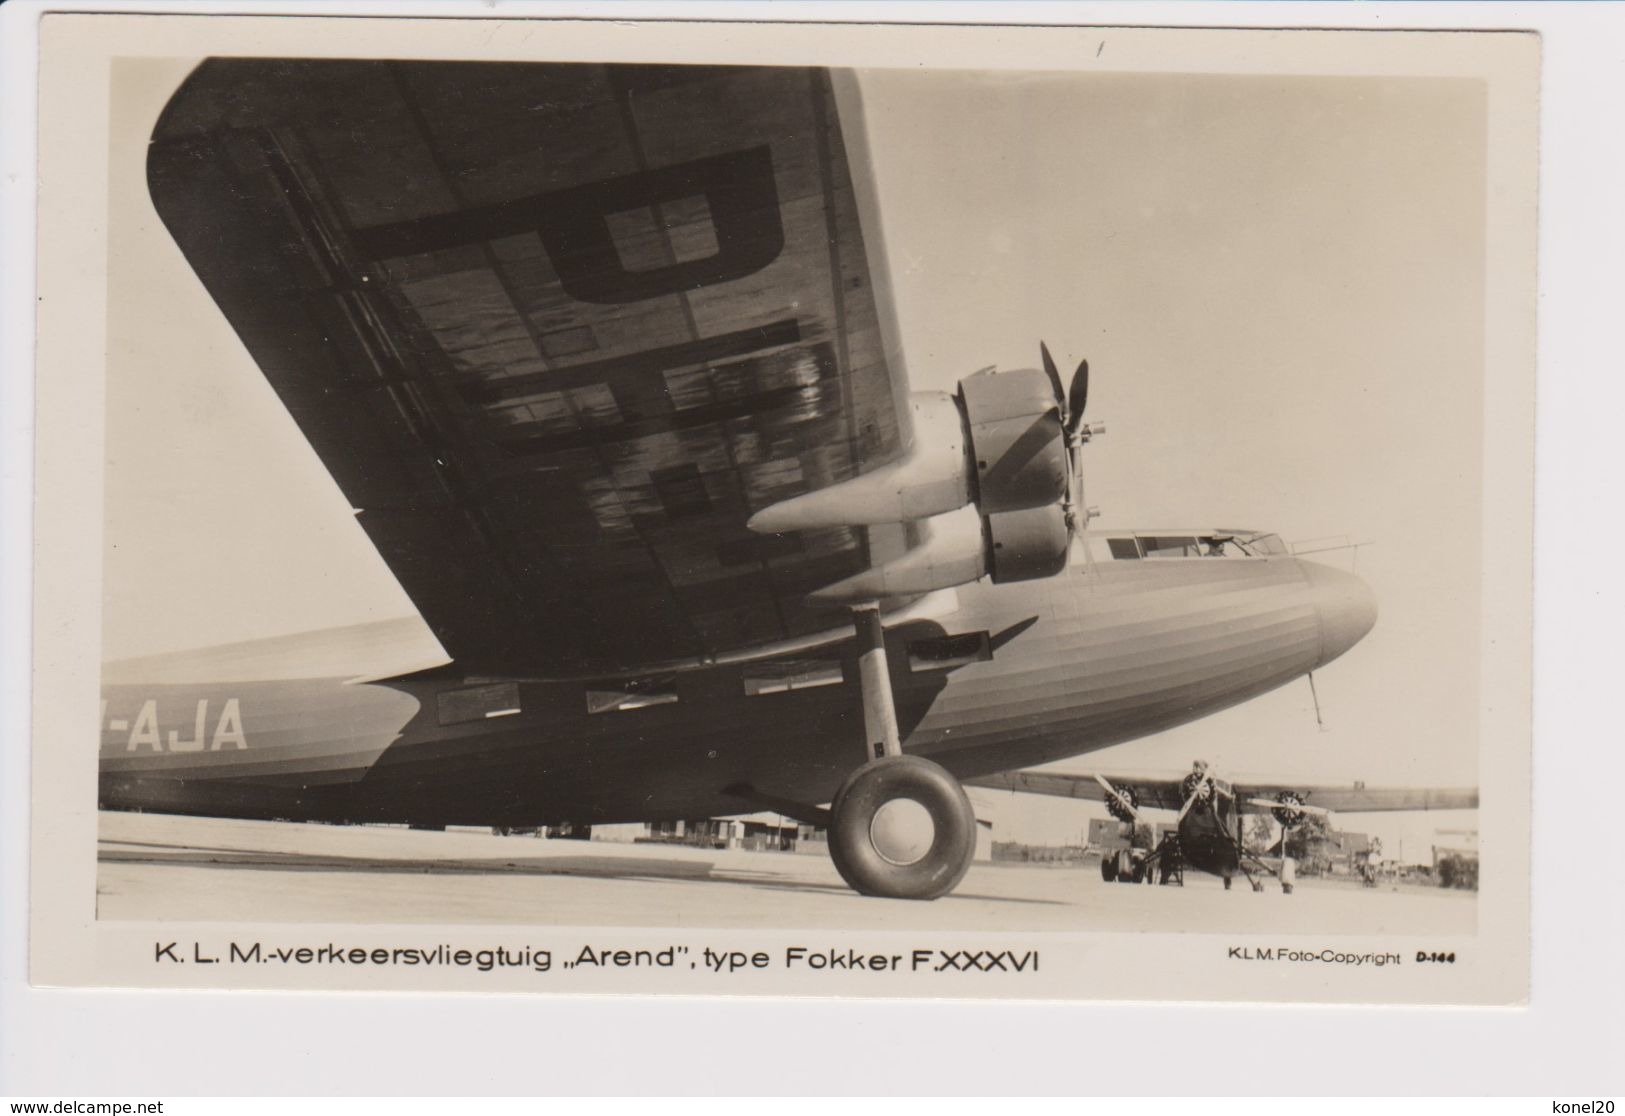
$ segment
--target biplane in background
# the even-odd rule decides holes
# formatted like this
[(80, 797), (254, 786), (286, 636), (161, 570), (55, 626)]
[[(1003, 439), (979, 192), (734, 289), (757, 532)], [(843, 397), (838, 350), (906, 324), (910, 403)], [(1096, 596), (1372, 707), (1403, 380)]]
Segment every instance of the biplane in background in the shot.
[(174, 94), (151, 136), (147, 178), (158, 215), (323, 463), (450, 661), (357, 682), (367, 663), (323, 673), (288, 639), (107, 668), (99, 793), (104, 807), (240, 817), (518, 827), (718, 816), (768, 808), (830, 828), (830, 852), (843, 877), (863, 894), (932, 899), (953, 889), (973, 857), (976, 822), (960, 781), (1077, 755), (1180, 725), (1277, 688), (1339, 657), (1373, 626), (1374, 597), (1358, 577), (1290, 555), (1273, 534), (1253, 530), (1092, 532), (1082, 496), (1080, 450), (1102, 428), (1087, 422), (1088, 364), (1066, 386), (1046, 349), (1039, 368), (971, 373), (952, 392), (910, 392), (889, 293), (855, 75), (819, 69), (230, 58), (204, 61)]
[(1243, 827), (1245, 817), (1267, 813), (1282, 829), (1280, 852), (1285, 853), (1286, 833), (1311, 814), (1329, 819), (1335, 811), (1363, 813), (1402, 811), (1477, 809), (1478, 789), (1294, 785), (1273, 781), (1233, 782), (1213, 774), (1201, 760), (1183, 777), (1028, 771), (1016, 771), (966, 780), (976, 786), (1104, 803), (1110, 816), (1128, 826), (1154, 826), (1150, 810), (1175, 814), (1173, 831), (1148, 847), (1105, 851), (1100, 866), (1106, 882), (1152, 883), (1159, 875), (1163, 883), (1189, 867), (1221, 877), (1227, 890), (1237, 872), (1245, 876), (1256, 892), (1264, 886), (1253, 874), (1277, 876), (1289, 893), (1293, 876), (1283, 857), (1264, 858), (1248, 850)]

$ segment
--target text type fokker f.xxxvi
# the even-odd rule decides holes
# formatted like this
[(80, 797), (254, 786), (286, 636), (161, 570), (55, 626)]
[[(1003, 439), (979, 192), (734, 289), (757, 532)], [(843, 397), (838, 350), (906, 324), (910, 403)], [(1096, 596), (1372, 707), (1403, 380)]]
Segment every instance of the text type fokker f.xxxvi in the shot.
[(1353, 575), (1292, 556), (1274, 535), (1259, 531), (1091, 532), (1077, 458), (1089, 437), (1086, 364), (1066, 391), (1047, 350), (1041, 368), (968, 374), (953, 392), (910, 392), (892, 310), (853, 75), (819, 69), (215, 58), (199, 66), (172, 98), (152, 135), (147, 177), (158, 214), (327, 469), (451, 661), (386, 679), (256, 673), (240, 649), (236, 681), (197, 683), (183, 659), (105, 679), (100, 794), (104, 807), (254, 818), (507, 826), (695, 818), (769, 808), (825, 826), (841, 876), (863, 894), (934, 899), (954, 888), (973, 858), (976, 822), (961, 783), (1165, 731), (1281, 686), (1344, 654), (1374, 623), (1373, 594)]

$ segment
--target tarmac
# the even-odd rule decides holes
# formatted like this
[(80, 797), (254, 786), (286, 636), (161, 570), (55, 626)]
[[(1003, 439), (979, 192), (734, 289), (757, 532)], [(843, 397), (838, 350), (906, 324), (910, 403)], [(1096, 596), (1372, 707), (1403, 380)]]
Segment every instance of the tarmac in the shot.
[(1067, 867), (979, 861), (951, 895), (931, 903), (863, 898), (848, 890), (824, 854), (690, 848), (377, 827), (343, 827), (105, 812), (99, 816), (97, 911), (101, 920), (446, 924), (708, 928), (801, 928), (1196, 932), (1274, 931), (1337, 934), (1462, 935), (1475, 933), (1477, 905), (1473, 893), (1402, 884), (1363, 888), (1349, 881), (1301, 879), (1290, 896), (1272, 879), (1256, 894), (1239, 878), (1229, 894), (1218, 879), (1191, 871), (1183, 887), (1105, 883), (1095, 859)]

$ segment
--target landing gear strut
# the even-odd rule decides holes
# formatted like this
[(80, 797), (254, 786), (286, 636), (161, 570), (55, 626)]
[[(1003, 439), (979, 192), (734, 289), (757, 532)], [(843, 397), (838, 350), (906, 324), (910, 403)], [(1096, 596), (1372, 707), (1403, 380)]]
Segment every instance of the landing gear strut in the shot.
[(950, 892), (965, 875), (974, 857), (977, 835), (975, 814), (959, 781), (940, 765), (920, 757), (903, 755), (891, 690), (882, 623), (877, 606), (854, 609), (866, 736), (871, 758), (850, 775), (833, 800), (829, 836), (830, 855), (843, 879), (860, 894), (890, 898), (935, 899)]

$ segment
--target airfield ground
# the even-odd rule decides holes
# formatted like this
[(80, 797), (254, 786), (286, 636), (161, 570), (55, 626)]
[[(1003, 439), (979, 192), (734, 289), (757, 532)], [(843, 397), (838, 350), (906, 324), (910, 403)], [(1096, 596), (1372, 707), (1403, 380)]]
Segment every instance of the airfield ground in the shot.
[(867, 899), (848, 891), (826, 856), (431, 832), (103, 813), (99, 826), (98, 918), (110, 920), (495, 924), (719, 928), (838, 927), (856, 929), (1144, 930), (1206, 933), (1288, 929), (1302, 933), (1462, 935), (1475, 932), (1476, 904), (1471, 893), (1407, 886), (1366, 889), (1340, 882), (1303, 880), (1289, 897), (1273, 880), (1257, 895), (1241, 879), (1228, 895), (1218, 880), (1192, 872), (1184, 888), (1106, 884), (1093, 860), (1082, 867), (1055, 868), (1008, 863), (977, 864), (951, 896), (933, 903)]
[(693, 928), (995, 929), (1219, 932), (1264, 929), (1343, 934), (1472, 934), (1476, 922), (1471, 893), (1386, 885), (1376, 890), (1304, 879), (1290, 896), (1271, 880), (1263, 893), (1251, 893), (1242, 881), (1228, 894), (1217, 879), (1190, 873), (1183, 888), (1104, 883), (1094, 860), (1079, 868), (978, 863), (951, 896), (932, 904), (861, 898), (848, 891), (825, 856), (607, 843), (377, 828), (247, 822), (149, 814), (102, 814), (98, 880), (98, 918), (345, 923), (483, 923), (537, 926), (667, 926)]

